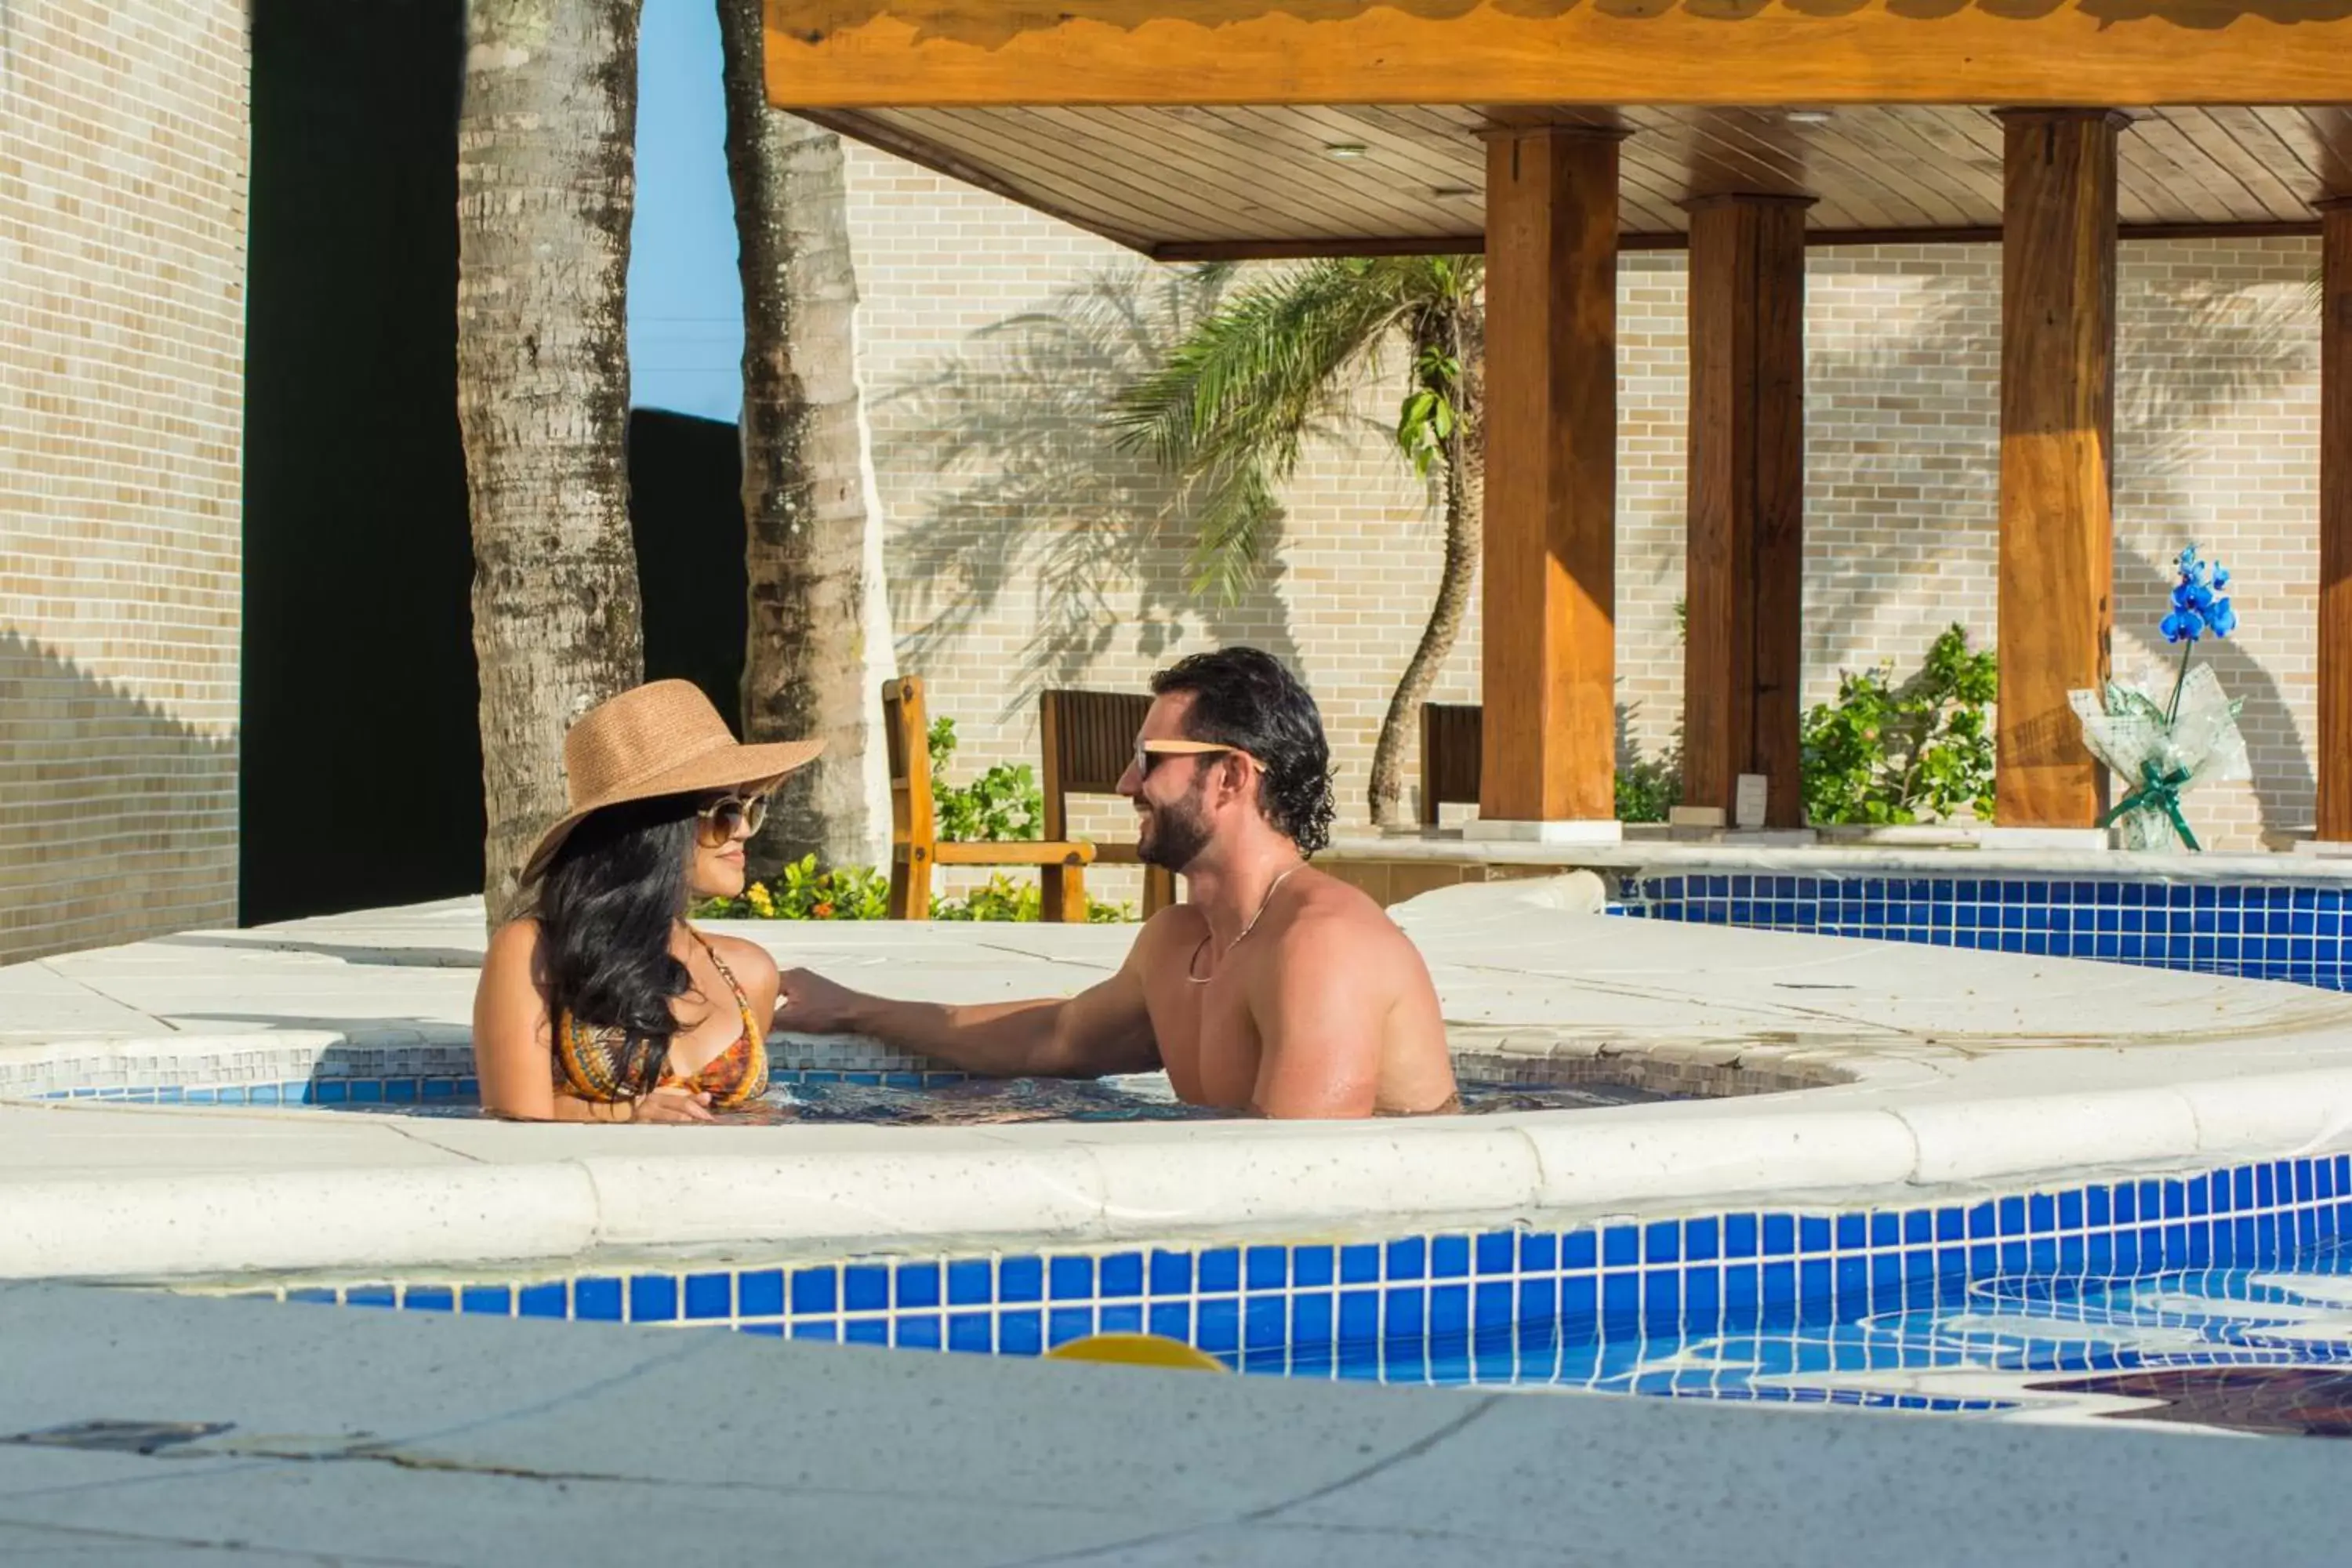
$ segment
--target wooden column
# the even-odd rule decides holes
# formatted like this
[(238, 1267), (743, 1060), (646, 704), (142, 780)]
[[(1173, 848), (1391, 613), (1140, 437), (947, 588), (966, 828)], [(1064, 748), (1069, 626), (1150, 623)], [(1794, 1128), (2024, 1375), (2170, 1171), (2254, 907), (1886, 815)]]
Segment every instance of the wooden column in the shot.
[(1804, 215), (1810, 197), (1735, 194), (1692, 202), (1689, 259), (1690, 417), (1685, 671), (1684, 801), (1720, 808), (1732, 822), (1737, 776), (1746, 772), (1768, 777), (1767, 826), (1802, 826), (1800, 689), (1801, 675)]
[(1491, 834), (1506, 824), (1585, 822), (1614, 831), (1614, 513), (1616, 463), (1615, 277), (1620, 132), (1550, 127), (1496, 133), (1489, 142), (1486, 209), (1485, 506), (1484, 510), (1481, 824)]
[(2352, 195), (2323, 203), (2319, 493), (2319, 619), (2317, 641), (2317, 840), (2331, 843), (2352, 842)]
[(2005, 195), (2003, 236), (1996, 821), (2000, 826), (2090, 828), (2104, 810), (2107, 781), (2083, 742), (2067, 692), (2103, 685), (2110, 669), (2113, 567), (2111, 490), (2118, 138), (2126, 117), (2099, 109), (2005, 111)]

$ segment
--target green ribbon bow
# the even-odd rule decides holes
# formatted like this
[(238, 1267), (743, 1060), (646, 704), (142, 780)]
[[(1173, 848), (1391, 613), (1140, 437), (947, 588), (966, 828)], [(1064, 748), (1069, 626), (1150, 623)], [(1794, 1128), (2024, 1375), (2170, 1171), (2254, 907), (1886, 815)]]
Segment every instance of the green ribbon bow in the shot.
[(2105, 828), (2132, 811), (2151, 807), (2164, 810), (2180, 838), (2192, 852), (2202, 851), (2185, 817), (2180, 804), (2181, 789), (2192, 777), (2185, 767), (2166, 771), (2153, 758), (2144, 762), (2142, 787), (2131, 793), (2099, 819), (2098, 826)]

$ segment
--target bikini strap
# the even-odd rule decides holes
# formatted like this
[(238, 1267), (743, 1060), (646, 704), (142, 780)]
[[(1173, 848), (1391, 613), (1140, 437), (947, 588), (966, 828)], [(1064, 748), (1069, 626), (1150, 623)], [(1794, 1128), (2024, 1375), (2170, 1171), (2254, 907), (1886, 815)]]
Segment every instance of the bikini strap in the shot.
[(757, 1035), (758, 1026), (751, 1014), (749, 996), (717, 950), (708, 938), (689, 925), (688, 931), (702, 947), (727, 983), (736, 997), (738, 1011), (744, 1022), (747, 1034)]

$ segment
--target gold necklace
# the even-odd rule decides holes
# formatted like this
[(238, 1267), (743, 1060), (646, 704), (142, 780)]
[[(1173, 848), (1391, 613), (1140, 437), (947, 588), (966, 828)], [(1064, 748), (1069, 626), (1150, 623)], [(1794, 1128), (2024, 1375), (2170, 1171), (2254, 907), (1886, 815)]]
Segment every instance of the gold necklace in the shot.
[[(1275, 893), (1287, 878), (1305, 866), (1303, 861), (1278, 875), (1270, 884), (1256, 910), (1221, 957), (1228, 957), (1233, 950), (1250, 934), (1265, 912)], [(1192, 973), (1200, 952), (1208, 946), (1213, 938), (1212, 933), (1203, 937), (1188, 963), (1186, 978), (1191, 984), (1206, 984), (1213, 978), (1214, 971), (1209, 975), (1197, 975)]]

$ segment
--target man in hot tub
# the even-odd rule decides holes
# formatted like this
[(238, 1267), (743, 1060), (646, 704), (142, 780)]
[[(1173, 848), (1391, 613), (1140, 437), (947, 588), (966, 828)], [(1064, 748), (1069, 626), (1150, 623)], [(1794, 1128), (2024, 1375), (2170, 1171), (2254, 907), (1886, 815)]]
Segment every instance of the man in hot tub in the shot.
[(1138, 812), (1140, 858), (1184, 876), (1189, 898), (1146, 921), (1118, 973), (1074, 997), (963, 1005), (895, 1001), (855, 992), (803, 969), (783, 974), (775, 1026), (798, 1033), (859, 1033), (980, 1075), (1088, 1078), (1162, 1068), (1185, 1101), (1276, 1118), (1349, 1118), (1453, 1110), (1458, 1102), (1437, 999), (1420, 953), (1370, 899), (1307, 863), (1327, 841), (1333, 809), (1328, 747), (1314, 700), (1276, 660), (1255, 648), (1235, 647), (1189, 657), (1152, 678), (1154, 699), (1118, 788)]

